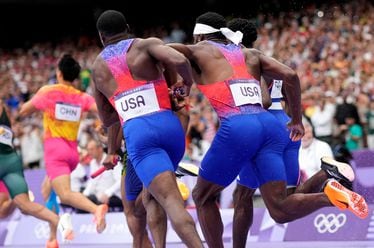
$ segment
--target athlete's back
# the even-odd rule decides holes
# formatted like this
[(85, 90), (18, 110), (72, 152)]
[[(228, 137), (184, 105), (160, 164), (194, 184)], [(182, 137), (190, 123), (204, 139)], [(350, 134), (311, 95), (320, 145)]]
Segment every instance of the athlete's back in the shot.
[[(175, 52), (170, 48), (164, 45), (163, 41), (157, 38), (149, 38), (145, 39), (135, 38), (124, 54), (120, 55), (125, 57), (126, 65), (131, 75), (132, 79), (140, 81), (149, 81), (163, 79), (163, 74), (165, 70), (176, 72), (175, 65), (186, 65), (186, 58), (182, 56), (175, 56)], [(108, 99), (113, 96), (118, 88), (118, 81), (115, 80), (116, 72), (111, 71), (109, 66), (112, 61), (105, 61), (101, 53), (96, 59), (93, 67), (96, 84), (97, 89)], [(183, 77), (192, 72), (182, 69), (178, 73)], [(107, 45), (105, 49), (117, 43), (125, 40), (126, 39), (121, 39)], [(185, 80), (186, 85), (191, 85), (193, 81)], [(113, 59), (113, 64), (116, 63)], [(99, 82), (106, 82), (102, 84)]]

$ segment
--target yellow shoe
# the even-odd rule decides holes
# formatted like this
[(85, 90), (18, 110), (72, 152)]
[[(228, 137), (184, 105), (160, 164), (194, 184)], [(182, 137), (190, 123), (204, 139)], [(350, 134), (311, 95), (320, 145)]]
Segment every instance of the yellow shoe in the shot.
[(184, 201), (186, 201), (188, 198), (190, 194), (190, 191), (186, 185), (187, 184), (185, 184), (179, 180), (177, 180), (177, 184), (180, 192)]
[(106, 223), (105, 216), (108, 211), (108, 205), (106, 204), (102, 204), (98, 206), (96, 211), (94, 215), (94, 220), (96, 224), (96, 229), (98, 233), (102, 233), (105, 229), (106, 227)]
[(337, 181), (334, 179), (330, 179), (327, 183), (324, 189), (324, 193), (329, 197), (330, 202), (341, 210), (347, 209), (360, 218), (365, 219), (368, 215), (368, 206), (363, 196), (362, 196), (355, 192), (351, 191), (347, 189)]

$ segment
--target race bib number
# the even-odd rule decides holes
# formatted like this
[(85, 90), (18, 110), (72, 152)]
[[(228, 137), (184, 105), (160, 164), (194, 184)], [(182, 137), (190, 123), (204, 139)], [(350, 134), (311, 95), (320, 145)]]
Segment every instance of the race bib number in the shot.
[(81, 116), (81, 107), (77, 105), (75, 105), (64, 103), (56, 103), (55, 110), (55, 118), (58, 120), (66, 121), (77, 122), (80, 120)]
[(234, 80), (230, 82), (230, 89), (236, 106), (240, 106), (248, 104), (262, 104), (261, 89), (257, 81), (253, 80), (254, 81), (242, 80)]
[(273, 80), (273, 83), (271, 91), (271, 96), (269, 97), (274, 98), (281, 98), (283, 97), (282, 92), (282, 88), (283, 80)]
[(153, 84), (147, 84), (125, 92), (115, 97), (115, 106), (118, 113), (124, 121), (151, 113), (159, 111), (160, 109), (155, 89)]
[(12, 130), (8, 127), (3, 125), (0, 125), (0, 143), (3, 144), (7, 145), (11, 147), (13, 147), (12, 141), (13, 139), (13, 134)]

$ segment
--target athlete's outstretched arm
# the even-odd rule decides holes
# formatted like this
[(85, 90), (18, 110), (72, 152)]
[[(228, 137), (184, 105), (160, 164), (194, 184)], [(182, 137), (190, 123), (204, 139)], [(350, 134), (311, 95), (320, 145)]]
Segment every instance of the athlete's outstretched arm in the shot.
[(19, 114), (20, 117), (24, 117), (29, 115), (37, 111), (37, 109), (32, 103), (30, 99), (29, 101), (28, 101), (22, 105), (20, 109)]

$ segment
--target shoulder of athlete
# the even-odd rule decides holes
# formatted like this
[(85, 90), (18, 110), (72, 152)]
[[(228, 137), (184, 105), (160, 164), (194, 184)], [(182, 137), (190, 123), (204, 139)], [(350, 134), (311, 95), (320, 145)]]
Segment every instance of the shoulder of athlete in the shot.
[(203, 40), (205, 41), (201, 41), (193, 45), (187, 45), (187, 47), (191, 50), (192, 54), (196, 55), (200, 57), (201, 55), (208, 56), (216, 57), (219, 56), (223, 56), (218, 47), (215, 46), (208, 42), (209, 41)]
[(52, 84), (44, 85), (38, 89), (39, 90), (35, 93), (39, 93), (37, 94), (48, 92), (48, 91), (56, 88), (57, 87), (59, 87), (59, 84), (55, 83), (57, 84)]
[(260, 55), (264, 55), (263, 52), (257, 49), (253, 48), (245, 48), (244, 47), (243, 52), (249, 55), (259, 57)]
[(247, 63), (249, 62), (251, 65), (258, 64), (259, 64), (259, 58), (262, 53), (259, 50), (251, 48), (242, 48), (243, 53), (246, 59)]
[(198, 42), (193, 45), (190, 45), (192, 49), (217, 49), (218, 51), (218, 48), (207, 40), (203, 40), (203, 41)]
[(133, 43), (132, 47), (136, 47), (140, 49), (143, 49), (151, 46), (160, 45), (165, 45), (165, 43), (160, 39), (156, 37), (152, 37), (148, 38), (144, 38), (146, 39), (140, 38), (136, 38)]
[(105, 62), (103, 59), (100, 54), (95, 58), (95, 59), (93, 63), (92, 72), (92, 73), (99, 68), (101, 68), (102, 65), (106, 63)]

